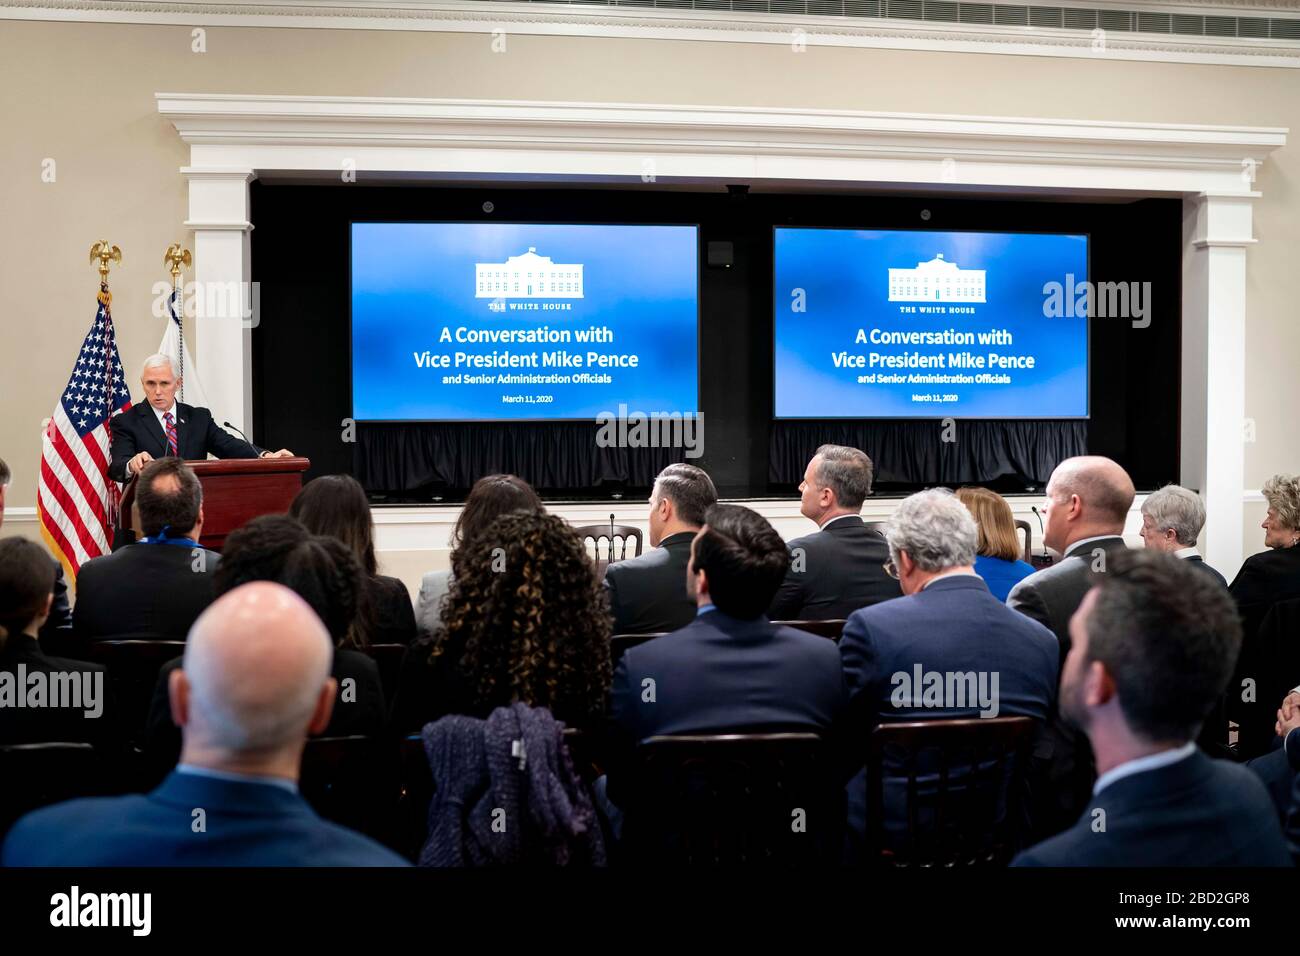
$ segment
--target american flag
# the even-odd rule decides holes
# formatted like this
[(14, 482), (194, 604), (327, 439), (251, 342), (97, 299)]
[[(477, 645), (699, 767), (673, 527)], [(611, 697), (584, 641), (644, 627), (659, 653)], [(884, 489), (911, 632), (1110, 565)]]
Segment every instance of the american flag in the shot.
[(43, 434), (37, 508), (43, 536), (73, 580), (84, 562), (109, 552), (112, 529), (116, 521), (120, 490), (107, 476), (110, 454), (109, 419), (132, 405), (115, 339), (110, 311), (111, 297), (106, 284), (101, 286), (95, 320), (83, 342), (75, 366)]

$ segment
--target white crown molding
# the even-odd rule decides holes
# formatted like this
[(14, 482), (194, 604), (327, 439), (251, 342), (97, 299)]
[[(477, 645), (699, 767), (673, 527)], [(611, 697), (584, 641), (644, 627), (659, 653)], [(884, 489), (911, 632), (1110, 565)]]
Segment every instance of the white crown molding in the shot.
[[(265, 0), (255, 3), (149, 0), (0, 0), (0, 19), (218, 26), (272, 27), (487, 33), (496, 29), (520, 35), (700, 40), (791, 45), (798, 31), (807, 47), (833, 46), (1235, 65), (1300, 67), (1300, 41), (1217, 38), (1117, 31), (1102, 32), (1100, 50), (1091, 32), (1064, 29), (943, 23), (913, 20), (606, 6), (580, 3), (508, 3), (489, 0), (413, 0), (394, 2), (355, 0), (345, 4), (302, 0)], [(1126, 3), (1121, 0), (1092, 0), (1089, 8), (1236, 16), (1249, 15), (1300, 14), (1300, 0), (1223, 0), (1194, 4), (1160, 0)]]
[(243, 182), (249, 173), (336, 175), (350, 165), (362, 180), (367, 174), (404, 177), (556, 178), (640, 183), (649, 168), (657, 182), (757, 182), (787, 180), (1029, 188), (1063, 191), (1132, 190), (1144, 193), (1203, 193), (1252, 200), (1255, 173), (1271, 151), (1285, 145), (1287, 129), (1276, 128), (771, 108), (446, 99), (157, 93), (158, 108), (191, 148), (190, 176)]

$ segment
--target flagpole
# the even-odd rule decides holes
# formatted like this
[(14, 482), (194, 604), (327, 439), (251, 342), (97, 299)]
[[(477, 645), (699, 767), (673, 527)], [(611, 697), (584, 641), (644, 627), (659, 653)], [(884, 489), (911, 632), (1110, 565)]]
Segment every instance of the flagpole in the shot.
[(179, 367), (177, 370), (180, 383), (180, 400), (184, 401), (184, 362), (185, 350), (183, 326), (183, 311), (184, 307), (181, 276), (182, 267), (191, 266), (192, 258), (190, 250), (182, 248), (180, 243), (169, 245), (164, 255), (164, 264), (169, 266), (173, 283), (172, 298), (173, 307), (172, 312), (177, 321), (179, 342), (177, 361)]
[[(100, 288), (97, 299), (105, 318), (103, 331), (105, 344), (113, 342), (111, 311), (111, 293), (108, 286), (109, 262), (121, 265), (122, 255), (119, 247), (110, 244), (105, 240), (99, 240), (92, 245), (89, 258), (91, 263), (99, 260), (98, 270), (100, 278)], [(120, 493), (117, 483), (106, 479), (105, 483), (108, 491), (105, 511), (108, 521), (107, 535), (111, 536), (112, 530), (117, 524)], [(105, 347), (105, 356), (107, 380), (112, 382), (113, 351)], [(110, 387), (105, 414), (106, 421), (113, 414), (113, 394)]]

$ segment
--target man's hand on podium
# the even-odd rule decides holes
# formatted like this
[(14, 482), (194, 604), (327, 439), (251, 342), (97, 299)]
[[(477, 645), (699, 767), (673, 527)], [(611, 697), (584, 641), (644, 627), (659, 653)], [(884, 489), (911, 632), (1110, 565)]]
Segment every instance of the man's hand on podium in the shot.
[(147, 451), (141, 451), (130, 459), (127, 464), (128, 475), (138, 475), (145, 465), (154, 460), (152, 455)]
[(263, 451), (260, 456), (262, 458), (285, 458), (294, 457), (293, 453), (289, 450), (283, 448), (275, 452), (267, 451)]

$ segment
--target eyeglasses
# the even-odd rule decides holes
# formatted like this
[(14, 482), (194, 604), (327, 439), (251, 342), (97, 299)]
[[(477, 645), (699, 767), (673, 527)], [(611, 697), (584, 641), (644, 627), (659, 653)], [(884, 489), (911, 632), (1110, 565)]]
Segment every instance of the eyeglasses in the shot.
[(883, 569), (890, 578), (897, 580), (899, 579), (898, 571), (893, 561), (891, 560), (883, 563)]

